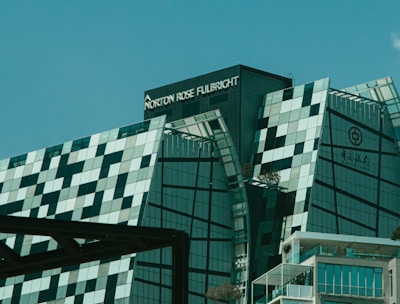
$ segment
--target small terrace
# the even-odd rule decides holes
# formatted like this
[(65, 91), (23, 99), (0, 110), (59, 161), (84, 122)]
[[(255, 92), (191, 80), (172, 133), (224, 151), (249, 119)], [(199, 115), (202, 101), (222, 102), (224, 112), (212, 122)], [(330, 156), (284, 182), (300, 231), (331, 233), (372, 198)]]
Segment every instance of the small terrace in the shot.
[(278, 304), (293, 303), (293, 300), (296, 300), (296, 303), (313, 303), (314, 292), (313, 287), (313, 266), (306, 265), (284, 264), (280, 264), (252, 282), (252, 289), (254, 285), (265, 285), (265, 297), (251, 302), (255, 304)]

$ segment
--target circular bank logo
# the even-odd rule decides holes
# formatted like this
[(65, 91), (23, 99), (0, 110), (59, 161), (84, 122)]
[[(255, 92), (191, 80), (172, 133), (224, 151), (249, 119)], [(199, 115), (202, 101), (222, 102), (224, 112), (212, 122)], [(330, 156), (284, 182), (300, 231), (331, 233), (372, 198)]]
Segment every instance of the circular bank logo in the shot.
[(350, 128), (348, 132), (348, 136), (351, 143), (355, 146), (359, 146), (362, 142), (362, 135), (361, 130), (357, 127), (354, 126)]

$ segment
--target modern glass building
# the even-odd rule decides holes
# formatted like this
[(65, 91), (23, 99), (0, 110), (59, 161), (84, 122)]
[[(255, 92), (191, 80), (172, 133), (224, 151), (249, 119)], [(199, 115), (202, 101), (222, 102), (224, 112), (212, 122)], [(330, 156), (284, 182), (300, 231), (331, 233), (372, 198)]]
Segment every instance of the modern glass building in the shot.
[[(239, 161), (231, 138), (220, 112), (216, 110), (189, 117), (166, 124), (154, 171), (143, 214), (139, 215), (139, 225), (184, 230), (189, 234), (190, 243), (189, 260), (189, 303), (212, 303), (206, 300), (205, 295), (209, 288), (233, 281), (239, 285), (245, 300), (248, 280), (247, 258), (248, 234), (247, 199)], [(132, 296), (134, 303), (169, 303), (171, 288), (171, 249), (164, 249), (137, 255)]]
[(271, 304), (275, 303), (286, 304), (296, 303), (301, 304), (334, 304), (351, 303), (355, 304), (368, 303), (398, 303), (399, 298), (400, 283), (398, 279), (399, 271), (400, 254), (398, 241), (381, 238), (297, 231), (283, 243), (282, 263), (261, 276), (252, 282), (252, 287), (259, 286), (264, 287), (265, 297), (251, 301), (255, 304)]
[(342, 91), (329, 88), (329, 79), (324, 79), (267, 95), (260, 112), (259, 125), (256, 136), (254, 157), (253, 161), (255, 176), (270, 171), (278, 171), (281, 177), (279, 185), (295, 196), (292, 215), (287, 217), (282, 232), (283, 240), (296, 230), (388, 237), (398, 224), (399, 217), (398, 204), (400, 177), (398, 173), (400, 169), (398, 142), (399, 118), (400, 112), (398, 106), (399, 99), (390, 78), (368, 83), (369, 92), (377, 92), (378, 99), (374, 100), (355, 90), (360, 87), (365, 88), (367, 84)]
[[(399, 114), (399, 98), (390, 77), (342, 90), (331, 89), (327, 78), (291, 88), (267, 94), (260, 111), (255, 139), (253, 164), (255, 177), (271, 171), (279, 173), (280, 177), (279, 186), (283, 188), (282, 192), (290, 196), (285, 202), (285, 213), (281, 212), (279, 208), (271, 212), (271, 204), (267, 201), (265, 207), (265, 215), (273, 213), (277, 216), (264, 222), (270, 229), (257, 231), (258, 241), (265, 248), (269, 248), (268, 253), (263, 255), (268, 268), (272, 267), (272, 262), (283, 249), (278, 245), (296, 230), (381, 237), (389, 238), (393, 230), (399, 225), (400, 163), (398, 144)], [(279, 220), (282, 224), (278, 232), (272, 228)], [(254, 203), (249, 203), (249, 209), (253, 208)], [(276, 238), (276, 233), (280, 234), (280, 241)], [(275, 257), (271, 250), (275, 250)]]
[[(237, 302), (246, 303), (252, 298), (256, 301), (265, 295), (265, 288), (251, 288), (249, 283), (280, 263), (284, 240), (297, 231), (317, 232), (387, 238), (399, 224), (400, 170), (400, 99), (390, 77), (340, 90), (331, 88), (328, 78), (293, 87), (291, 79), (239, 65), (145, 92), (144, 109), (145, 121), (0, 161), (0, 215), (7, 215), (179, 229), (188, 232), (190, 241), (189, 274), (189, 303), (213, 303), (205, 295), (209, 289), (229, 282), (238, 286), (243, 296)], [(171, 249), (167, 248), (98, 261), (0, 280), (0, 303), (170, 303), (172, 286)], [(52, 238), (1, 234), (3, 243), (20, 255), (44, 252), (58, 245)]]
[[(157, 227), (184, 230), (190, 235), (189, 268), (189, 303), (206, 302), (204, 295), (211, 286), (218, 286), (233, 279), (240, 284), (245, 298), (247, 277), (246, 259), (248, 239), (247, 232), (246, 195), (239, 162), (232, 141), (219, 111), (213, 111), (166, 124), (164, 115), (132, 125), (116, 129), (4, 160), (0, 164), (0, 198), (1, 214), (17, 216)], [(2, 303), (171, 303), (172, 275), (172, 251), (168, 248), (87, 263), (4, 279), (0, 281), (0, 298)], [(57, 248), (58, 244), (55, 240), (45, 237), (1, 234), (2, 241), (19, 255), (38, 254)]]
[[(141, 208), (146, 199), (155, 165), (158, 151), (163, 133), (165, 117), (160, 117), (148, 121), (94, 135), (0, 161), (0, 214), (18, 216), (130, 225), (137, 225)], [(0, 283), (0, 298), (3, 303), (128, 303), (131, 296), (131, 290), (134, 261), (134, 255), (128, 255), (109, 260), (97, 261), (4, 279)], [(45, 237), (1, 234), (2, 241), (19, 255), (38, 254), (57, 248), (58, 243), (51, 238)]]
[(164, 86), (145, 91), (144, 104), (144, 115), (145, 119), (162, 115), (166, 115), (167, 122), (177, 120), (197, 114), (219, 109), (223, 116), (235, 145), (241, 163), (249, 162), (251, 158), (254, 134), (259, 109), (265, 94), (293, 86), (291, 79), (242, 65), (237, 65), (231, 67)]

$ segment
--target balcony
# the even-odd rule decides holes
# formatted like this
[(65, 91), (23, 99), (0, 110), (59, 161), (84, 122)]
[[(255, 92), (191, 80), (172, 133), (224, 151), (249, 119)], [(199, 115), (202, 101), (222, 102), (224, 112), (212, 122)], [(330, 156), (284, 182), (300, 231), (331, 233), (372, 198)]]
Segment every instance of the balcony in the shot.
[(298, 303), (313, 303), (313, 287), (304, 285), (287, 284), (281, 289), (277, 289), (273, 290), (272, 294), (272, 298), (267, 303), (277, 303), (281, 304), (288, 303), (292, 304), (294, 299)]
[[(314, 303), (314, 292), (312, 276), (312, 272), (313, 266), (290, 264), (281, 264), (252, 282), (252, 286), (257, 285), (265, 285), (265, 297), (256, 301), (251, 302), (255, 304), (265, 304), (304, 303)], [(275, 289), (271, 292), (269, 286), (274, 286)]]

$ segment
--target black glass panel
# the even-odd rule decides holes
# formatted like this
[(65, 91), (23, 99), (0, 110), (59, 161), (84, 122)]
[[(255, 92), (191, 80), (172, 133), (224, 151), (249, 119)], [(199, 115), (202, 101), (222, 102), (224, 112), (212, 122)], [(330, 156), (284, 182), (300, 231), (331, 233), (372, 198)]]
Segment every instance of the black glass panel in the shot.
[(93, 181), (95, 182), (92, 182), (80, 185), (78, 191), (78, 196), (80, 196), (95, 192), (97, 184), (97, 181)]
[(320, 106), (320, 104), (315, 104), (310, 107), (310, 112), (309, 116), (311, 116), (318, 115)]
[(269, 117), (264, 117), (266, 118), (262, 118), (258, 120), (257, 128), (258, 130), (263, 129), (268, 127)]
[(289, 89), (284, 90), (283, 95), (283, 101), (288, 100), (293, 98), (293, 88), (289, 88)]
[(135, 135), (148, 131), (150, 124), (150, 120), (148, 120), (137, 124), (125, 127), (119, 129), (118, 139), (130, 136)]
[(303, 153), (304, 143), (304, 142), (300, 143), (297, 143), (295, 146), (294, 155), (300, 154)]
[(14, 157), (11, 158), (9, 164), (8, 169), (13, 168), (24, 165), (26, 162), (27, 154), (23, 154), (25, 155), (22, 155)]
[(318, 149), (319, 139), (320, 138), (315, 138), (314, 143), (313, 150), (317, 150)]
[(311, 105), (312, 94), (313, 92), (314, 83), (309, 83), (305, 85), (303, 99), (302, 103), (302, 107), (308, 106)]
[(144, 168), (149, 166), (151, 158), (151, 155), (145, 155), (147, 156), (143, 156), (141, 162), (140, 168)]
[(106, 146), (105, 142), (104, 144), (100, 144), (97, 148), (96, 155), (96, 157), (102, 155), (104, 155), (105, 150)]
[(279, 148), (284, 146), (285, 144), (285, 142), (286, 136), (281, 136), (276, 138), (275, 139), (275, 143), (274, 148)]
[(219, 122), (218, 119), (213, 120), (209, 121), (210, 128), (214, 131), (219, 130), (221, 130), (221, 127)]
[(275, 145), (275, 141), (277, 129), (277, 127), (270, 127), (272, 128), (268, 128), (267, 133), (266, 140), (264, 148), (265, 152), (267, 150), (273, 149)]
[(116, 186), (114, 193), (114, 199), (120, 198), (123, 197), (124, 192), (125, 188), (126, 181), (127, 179), (128, 173), (126, 173), (118, 176)]
[(260, 164), (262, 160), (262, 154), (264, 153), (259, 153), (255, 155), (254, 154), (253, 165), (255, 165)]
[(89, 147), (90, 137), (85, 137), (87, 138), (77, 139), (79, 140), (74, 140), (72, 144), (71, 152), (77, 151), (81, 149), (85, 149), (85, 148)]
[(37, 174), (34, 174), (22, 177), (20, 185), (20, 188), (27, 187), (36, 184), (38, 180), (39, 174), (40, 173), (35, 173)]

